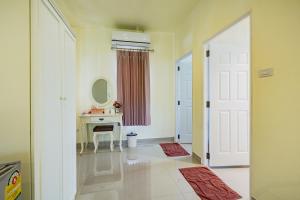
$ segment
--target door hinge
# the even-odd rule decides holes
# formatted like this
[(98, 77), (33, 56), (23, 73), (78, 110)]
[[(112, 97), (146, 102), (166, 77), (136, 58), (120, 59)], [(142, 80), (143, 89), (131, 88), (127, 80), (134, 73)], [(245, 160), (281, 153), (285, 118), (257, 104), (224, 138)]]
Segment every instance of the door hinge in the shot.
[(178, 66), (177, 69), (177, 71), (180, 71), (180, 66)]
[(210, 157), (210, 153), (206, 153), (206, 159), (208, 159), (209, 161)]
[(206, 108), (210, 108), (210, 101), (206, 101)]
[(206, 50), (206, 57), (209, 57), (210, 55), (210, 50)]
[(180, 134), (177, 135), (178, 140), (180, 140)]
[(178, 107), (181, 103), (180, 101), (177, 101), (177, 102)]

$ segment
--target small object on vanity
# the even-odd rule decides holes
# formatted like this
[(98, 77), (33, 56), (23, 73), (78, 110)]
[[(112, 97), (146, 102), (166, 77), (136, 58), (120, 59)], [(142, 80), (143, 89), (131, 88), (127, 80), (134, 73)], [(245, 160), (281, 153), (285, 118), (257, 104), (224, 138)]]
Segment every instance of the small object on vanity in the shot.
[(94, 106), (93, 106), (88, 113), (89, 114), (105, 114), (105, 109), (101, 108), (97, 108)]
[(117, 101), (115, 101), (113, 105), (115, 109), (115, 113), (119, 113), (120, 111), (121, 106), (122, 107), (121, 103), (120, 103)]
[(111, 108), (110, 110), (110, 114), (113, 115), (115, 114), (115, 108)]
[(106, 115), (110, 115), (111, 113), (110, 109), (104, 109), (104, 114)]
[(137, 145), (137, 133), (136, 133), (130, 132), (132, 133), (127, 134), (128, 147), (131, 148), (135, 148)]
[(112, 152), (114, 147), (113, 144), (113, 130), (114, 126), (112, 125), (98, 125), (100, 126), (96, 126), (93, 130), (93, 139), (95, 150), (94, 148), (94, 153), (96, 153), (98, 148), (99, 140), (98, 140), (100, 135), (110, 135), (110, 149)]

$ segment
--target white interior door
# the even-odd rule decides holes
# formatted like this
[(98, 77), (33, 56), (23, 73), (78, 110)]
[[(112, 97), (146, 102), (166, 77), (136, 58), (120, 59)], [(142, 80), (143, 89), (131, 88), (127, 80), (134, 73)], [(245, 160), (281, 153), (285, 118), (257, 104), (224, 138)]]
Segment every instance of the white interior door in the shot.
[(60, 52), (61, 46), (60, 42), (61, 38), (61, 32), (59, 16), (47, 5), (41, 1), (39, 9), (40, 44), (40, 60), (42, 76), (41, 96), (40, 96), (42, 105), (43, 104), (41, 113), (43, 113), (41, 121), (42, 125), (42, 130), (40, 134), (41, 142), (40, 146), (41, 172), (41, 200), (62, 200), (62, 164), (62, 130), (61, 105), (62, 101), (60, 100), (61, 94), (61, 57)]
[(250, 19), (247, 17), (210, 41), (208, 47), (210, 52), (208, 68), (209, 72), (209, 97), (210, 101), (209, 116), (209, 146), (210, 158), (209, 162), (210, 166), (230, 166), (249, 165), (249, 158), (250, 130), (249, 126), (250, 114), (249, 112), (250, 100)]
[(178, 63), (177, 76), (177, 110), (176, 114), (177, 120), (177, 138), (180, 143), (192, 143), (192, 57), (191, 55), (186, 58), (185, 58)]
[(63, 200), (73, 200), (76, 194), (76, 131), (76, 68), (75, 59), (76, 53), (75, 40), (70, 32), (69, 32), (66, 27), (63, 31), (64, 58), (63, 77), (63, 92), (62, 96), (64, 97), (63, 114)]

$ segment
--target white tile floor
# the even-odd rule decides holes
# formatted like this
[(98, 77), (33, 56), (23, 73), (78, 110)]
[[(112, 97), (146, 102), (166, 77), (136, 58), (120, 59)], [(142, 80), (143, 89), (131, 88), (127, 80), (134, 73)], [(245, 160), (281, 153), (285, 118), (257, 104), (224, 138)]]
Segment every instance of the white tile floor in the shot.
[[(107, 150), (103, 150), (96, 154), (89, 152), (78, 157), (78, 164), (77, 168), (78, 174), (78, 191), (77, 200), (193, 200), (200, 199), (178, 170), (178, 168), (200, 166), (197, 162), (190, 157), (170, 158), (165, 156), (159, 145), (138, 147), (135, 149), (126, 149), (121, 153), (117, 151), (111, 153)], [(246, 168), (239, 168), (235, 169), (213, 169), (230, 187), (238, 192), (244, 197), (249, 196), (249, 170)], [(190, 152), (191, 152), (191, 145), (182, 145)]]
[(224, 168), (220, 169), (212, 169), (215, 173), (217, 175), (229, 186), (237, 192), (243, 197), (242, 200), (250, 200), (250, 186), (249, 188), (250, 181), (250, 177), (249, 179), (250, 172), (249, 168)]

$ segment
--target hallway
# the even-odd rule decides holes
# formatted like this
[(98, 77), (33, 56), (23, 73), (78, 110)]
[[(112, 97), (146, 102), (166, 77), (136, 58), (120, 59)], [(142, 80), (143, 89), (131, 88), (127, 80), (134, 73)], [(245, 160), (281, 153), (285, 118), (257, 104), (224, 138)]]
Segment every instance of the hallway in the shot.
[[(147, 145), (140, 146), (135, 149), (126, 149), (121, 153), (118, 151), (110, 152), (105, 149), (96, 154), (91, 151), (78, 157), (78, 193), (77, 200), (96, 200), (100, 199), (111, 200), (193, 200), (200, 199), (178, 170), (180, 168), (199, 166), (201, 165), (191, 157), (171, 158), (166, 157), (159, 145)], [(218, 169), (214, 170), (218, 176), (222, 179), (233, 189), (244, 197), (249, 195), (249, 169), (243, 168), (235, 169)], [(191, 152), (191, 145), (183, 145), (187, 151)]]

